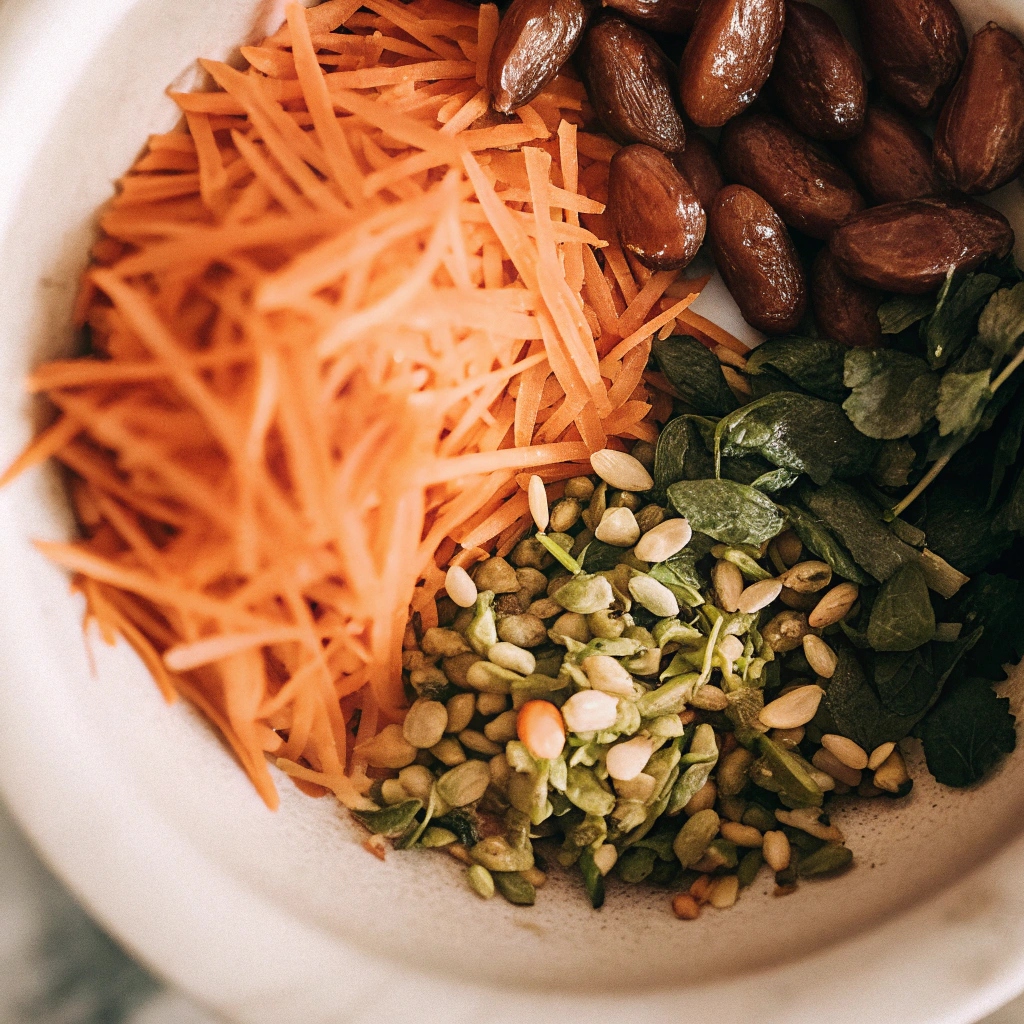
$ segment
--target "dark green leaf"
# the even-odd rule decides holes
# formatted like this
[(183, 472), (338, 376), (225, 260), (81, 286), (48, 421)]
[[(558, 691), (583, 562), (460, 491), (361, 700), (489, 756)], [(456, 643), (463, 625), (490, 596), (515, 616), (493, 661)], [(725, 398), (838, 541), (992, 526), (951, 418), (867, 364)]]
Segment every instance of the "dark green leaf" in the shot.
[(800, 859), (796, 865), (797, 875), (801, 878), (808, 878), (831, 874), (841, 871), (848, 867), (853, 861), (853, 852), (847, 847), (839, 843), (827, 843), (819, 849)]
[(879, 487), (901, 488), (909, 485), (909, 476), (917, 459), (917, 451), (905, 440), (890, 440), (883, 443), (871, 471), (871, 478)]
[(871, 501), (848, 484), (833, 481), (818, 490), (807, 488), (800, 494), (807, 507), (837, 535), (860, 566), (882, 583), (890, 578), (901, 566), (917, 562), (919, 556), (916, 550), (897, 538), (882, 520), (880, 510)]
[[(714, 475), (713, 458), (703, 440), (695, 418), (690, 416), (680, 416), (670, 421), (661, 432), (656, 448), (653, 474), (654, 482), (653, 497), (656, 502), (663, 503), (666, 499), (666, 490), (670, 484), (687, 479), (704, 479)], [(713, 421), (710, 429), (713, 434), (714, 426)]]
[(654, 355), (661, 369), (682, 399), (701, 415), (722, 416), (736, 408), (737, 402), (725, 379), (719, 360), (710, 350), (693, 337), (686, 335), (675, 335), (663, 340), (655, 340), (653, 347)]
[(838, 658), (836, 672), (827, 683), (824, 703), (834, 722), (838, 733), (855, 741), (868, 751), (872, 751), (882, 743), (901, 739), (907, 735), (922, 715), (897, 715), (884, 707), (871, 685), (855, 650), (847, 643), (836, 643), (835, 648)]
[(586, 548), (582, 564), (582, 568), (588, 573), (596, 573), (606, 570), (614, 569), (621, 561), (625, 553), (623, 548), (608, 544), (595, 539)]
[(481, 840), (481, 834), (477, 817), (473, 812), (464, 808), (455, 808), (444, 815), (433, 819), (433, 824), (453, 832), (458, 838), (460, 843), (468, 848), (475, 846)]
[(921, 334), (925, 343), (929, 362), (935, 368), (943, 367), (960, 352), (968, 340), (974, 335), (979, 311), (1000, 284), (1000, 279), (994, 275), (982, 273), (970, 274), (958, 284), (951, 271), (939, 294), (938, 303), (934, 313), (922, 323)]
[(846, 396), (843, 380), (843, 361), (847, 348), (826, 338), (795, 337), (771, 338), (755, 349), (748, 359), (746, 371), (752, 378), (774, 378), (775, 385), (787, 380), (800, 389), (826, 401), (841, 402)]
[(808, 393), (827, 400), (839, 400), (845, 392), (842, 383), (842, 362), (846, 347), (827, 338), (790, 336), (786, 337), (770, 337), (749, 354), (746, 372), (752, 382), (766, 377), (774, 381), (769, 390), (780, 389)]
[(964, 787), (980, 781), (1003, 757), (1014, 750), (1016, 744), (1015, 721), (1008, 698), (997, 697), (988, 679), (968, 679), (953, 689), (922, 723), (921, 734), (928, 767), (938, 782), (955, 787)]
[(997, 514), (986, 510), (984, 492), (953, 478), (941, 479), (927, 492), (927, 514), (923, 525), (927, 535), (929, 548), (961, 572), (970, 575), (983, 570), (1003, 554), (1013, 541), (1012, 536), (1005, 531), (996, 529)]
[(352, 811), (353, 816), (373, 833), (389, 838), (396, 838), (404, 834), (414, 822), (416, 814), (423, 808), (421, 800), (413, 799), (389, 806), (376, 811)]
[(933, 312), (935, 308), (935, 300), (930, 296), (896, 296), (880, 305), (878, 315), (883, 334), (898, 335)]
[(726, 457), (721, 460), (720, 474), (722, 478), (751, 486), (755, 485), (754, 481), (772, 471), (773, 467), (771, 463), (757, 455), (742, 457)]
[(1018, 341), (1024, 333), (1024, 284), (1019, 284), (1014, 287), (1000, 290), (993, 295), (984, 309), (978, 322), (978, 336), (980, 341), (993, 352), (998, 363), (1015, 349)]
[(722, 455), (735, 457), (757, 452), (775, 466), (806, 474), (818, 484), (826, 483), (834, 475), (841, 478), (857, 476), (867, 471), (874, 461), (878, 446), (856, 429), (837, 404), (792, 392), (776, 392), (737, 410), (720, 421), (716, 429), (715, 443)]
[(938, 396), (939, 378), (923, 359), (900, 351), (888, 349), (858, 349), (849, 350), (846, 357), (844, 378), (847, 386), (853, 389), (853, 394), (843, 403), (843, 408), (858, 430), (870, 437), (889, 440), (917, 435), (934, 416)]
[(970, 659), (970, 671), (996, 680), (1004, 678), (1003, 666), (1015, 663), (1024, 656), (1024, 582), (1002, 575), (979, 574), (958, 595), (958, 619), (963, 621), (965, 631), (984, 626), (984, 632)]
[(994, 531), (1024, 531), (1024, 469), (1017, 480), (1008, 502), (995, 518), (993, 525)]
[(876, 651), (900, 652), (911, 651), (932, 640), (935, 634), (936, 622), (927, 584), (923, 574), (916, 565), (910, 564), (901, 567), (884, 583), (873, 606), (867, 631), (867, 640)]
[(987, 508), (991, 509), (995, 504), (1009, 469), (1016, 462), (1024, 436), (1024, 401), (1018, 401), (1014, 406), (1001, 432), (994, 451), (993, 472)]
[(875, 656), (874, 677), (880, 699), (887, 709), (900, 715), (915, 715), (925, 711), (937, 701), (947, 680), (960, 661), (980, 640), (983, 632), (980, 628), (952, 643), (932, 643), (906, 653), (882, 653)]
[(777, 493), (785, 490), (792, 486), (799, 480), (800, 474), (790, 469), (780, 468), (770, 472), (766, 473), (753, 480), (751, 486), (768, 493)]
[(660, 563), (651, 569), (650, 575), (667, 586), (685, 587), (700, 591), (706, 587), (707, 581), (703, 574), (696, 568), (699, 558), (685, 550), (670, 559)]
[(679, 481), (668, 488), (668, 497), (672, 507), (689, 521), (694, 530), (708, 535), (723, 543), (734, 545), (760, 545), (780, 533), (785, 521), (777, 505), (761, 492), (748, 486), (727, 480)]
[(939, 385), (936, 412), (939, 422), (939, 434), (944, 437), (954, 433), (968, 435), (979, 425), (986, 407), (993, 397), (991, 389), (991, 370), (986, 370), (966, 374), (950, 372), (944, 375)]
[(864, 585), (874, 582), (857, 564), (849, 553), (819, 518), (797, 506), (785, 506), (785, 511), (791, 527), (811, 553), (828, 563), (836, 574), (851, 581)]

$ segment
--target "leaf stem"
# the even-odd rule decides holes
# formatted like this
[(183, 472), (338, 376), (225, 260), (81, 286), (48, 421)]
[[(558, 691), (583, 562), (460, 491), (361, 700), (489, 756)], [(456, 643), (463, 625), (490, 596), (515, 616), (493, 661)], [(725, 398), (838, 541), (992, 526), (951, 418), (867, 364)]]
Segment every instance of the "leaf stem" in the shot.
[(920, 497), (930, 484), (935, 480), (959, 449), (960, 444), (950, 445), (948, 450), (939, 458), (928, 472), (907, 496), (890, 511), (891, 518), (897, 518)]
[(566, 569), (574, 575), (578, 575), (582, 573), (582, 568), (578, 562), (567, 552), (543, 532), (538, 532), (535, 537), (549, 553)]
[(1021, 350), (1000, 374), (991, 386), (991, 390), (994, 394), (1024, 362), (1024, 346)]

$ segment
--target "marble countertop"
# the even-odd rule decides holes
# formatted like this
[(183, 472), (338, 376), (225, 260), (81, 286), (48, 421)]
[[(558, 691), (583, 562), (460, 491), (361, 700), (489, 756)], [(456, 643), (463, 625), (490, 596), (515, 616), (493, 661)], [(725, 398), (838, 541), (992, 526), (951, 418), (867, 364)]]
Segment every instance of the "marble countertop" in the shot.
[[(134, 961), (96, 925), (61, 884), (39, 860), (8, 814), (0, 807), (0, 1024), (216, 1024), (216, 1018), (181, 994), (167, 988)], [(985, 1020), (982, 1024), (1024, 1024), (1024, 995)]]

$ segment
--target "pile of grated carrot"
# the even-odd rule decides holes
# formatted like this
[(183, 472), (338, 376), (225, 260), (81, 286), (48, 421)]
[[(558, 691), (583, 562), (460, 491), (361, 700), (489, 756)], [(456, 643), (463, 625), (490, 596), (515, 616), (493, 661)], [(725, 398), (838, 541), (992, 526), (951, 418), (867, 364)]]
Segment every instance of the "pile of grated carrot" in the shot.
[(495, 5), (472, 8), (446, 0), (328, 0), (312, 10), (291, 4), (284, 26), (258, 46), (243, 48), (247, 70), (205, 60), (209, 91), (172, 95), (185, 116), (181, 129), (153, 137), (104, 213), (78, 304), (79, 321), (92, 335), (89, 355), (41, 365), (29, 380), (60, 412), (5, 475), (6, 479), (53, 456), (66, 468), (83, 539), (38, 548), (70, 571), (106, 641), (123, 637), (136, 648), (169, 701), (180, 695), (196, 704), (223, 733), (268, 806), (278, 802), (269, 762), (351, 806), (362, 805), (369, 783), (359, 745), (403, 715), (402, 642), (411, 615), (432, 626), (446, 567), (508, 552), (529, 526), (526, 473), (539, 472), (555, 500), (565, 479), (589, 471), (590, 452), (655, 437), (672, 406), (662, 378), (646, 369), (653, 337), (683, 324), (712, 343), (731, 340), (686, 309), (706, 282), (671, 272), (650, 273), (620, 249), (603, 215), (608, 162), (617, 145), (582, 128), (591, 120), (582, 84), (564, 73), (514, 116), (493, 115), (483, 81), (499, 18)]

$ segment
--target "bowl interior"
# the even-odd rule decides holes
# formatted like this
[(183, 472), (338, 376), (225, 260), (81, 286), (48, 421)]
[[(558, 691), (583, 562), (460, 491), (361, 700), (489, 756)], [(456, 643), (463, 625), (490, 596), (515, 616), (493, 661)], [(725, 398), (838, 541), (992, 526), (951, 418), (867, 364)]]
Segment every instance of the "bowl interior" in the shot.
[[(95, 835), (89, 847), (67, 850), (60, 833), (89, 834), (89, 820), (121, 820), (130, 832), (139, 807), (207, 864), (281, 914), (377, 961), (437, 979), (554, 992), (581, 985), (579, 964), (586, 962), (584, 992), (634, 1000), (664, 989), (688, 990), (764, 972), (848, 940), (942, 890), (1019, 838), (1024, 820), (1024, 752), (1019, 751), (982, 790), (960, 793), (936, 786), (920, 765), (909, 799), (847, 805), (836, 816), (857, 856), (857, 869), (828, 884), (806, 884), (786, 899), (773, 899), (767, 872), (733, 910), (682, 927), (668, 912), (666, 896), (612, 886), (603, 912), (594, 915), (572, 882), (555, 876), (532, 911), (518, 910), (498, 901), (483, 906), (462, 882), (458, 864), (442, 856), (392, 854), (383, 864), (360, 848), (359, 836), (333, 801), (308, 799), (281, 776), (282, 809), (268, 814), (224, 746), (189, 707), (165, 707), (139, 661), (122, 645), (109, 649), (94, 634), (82, 645), (82, 602), (68, 592), (67, 578), (34, 552), (31, 538), (66, 538), (72, 526), (56, 473), (32, 473), (0, 496), (0, 541), (7, 584), (0, 595), (0, 747), (8, 757), (0, 779), (45, 850), (66, 874), (99, 879), (116, 834)], [(94, 19), (85, 57), (42, 70), (12, 52), (3, 118), (20, 117), (21, 139), (0, 210), (0, 461), (8, 463), (31, 434), (42, 411), (25, 396), (21, 382), (38, 361), (74, 350), (68, 317), (99, 207), (152, 131), (167, 130), (178, 118), (164, 91), (170, 81), (187, 87), (196, 55), (220, 56), (280, 12), (243, 0), (213, 5), (197, 0), (96, 1), (69, 16)], [(34, 29), (51, 55), (60, 31), (44, 19), (42, 0), (8, 0), (8, 49)], [(969, 32), (991, 17), (1021, 32), (1024, 14), (1016, 0), (961, 1)], [(992, 199), (1024, 235), (1024, 193), (1016, 182)], [(701, 312), (732, 326), (737, 313), (721, 292), (708, 292)], [(79, 881), (103, 913), (102, 886)], [(58, 798), (62, 777), (77, 800), (72, 808)], [(170, 851), (153, 851), (153, 871), (162, 872)], [(134, 942), (139, 933), (112, 920)]]

